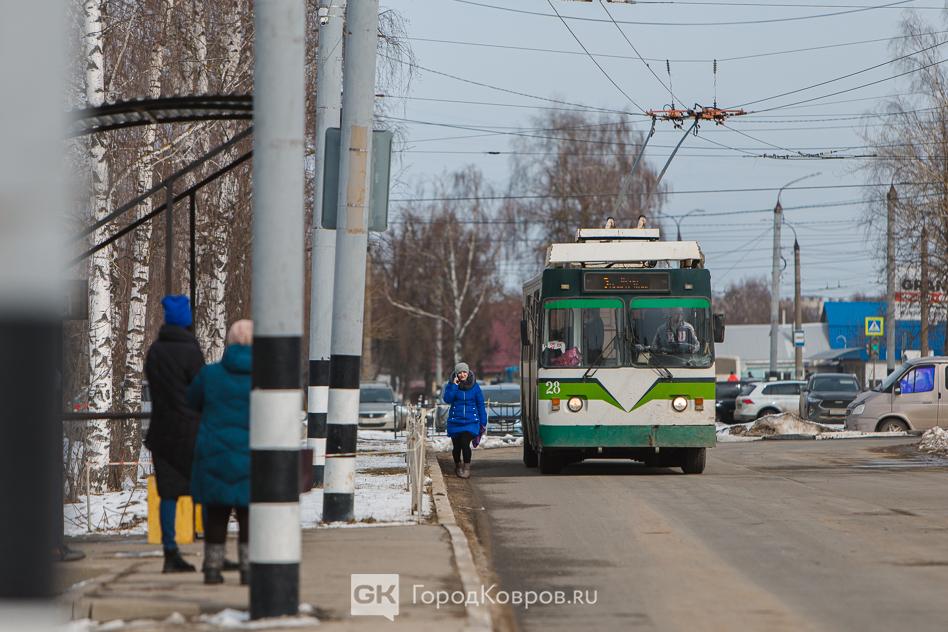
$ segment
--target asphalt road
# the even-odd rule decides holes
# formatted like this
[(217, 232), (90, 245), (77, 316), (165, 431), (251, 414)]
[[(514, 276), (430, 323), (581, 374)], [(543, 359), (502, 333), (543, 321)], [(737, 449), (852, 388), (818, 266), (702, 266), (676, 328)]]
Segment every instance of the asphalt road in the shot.
[(476, 514), (495, 573), (505, 590), (573, 590), (596, 591), (596, 604), (513, 606), (513, 616), (523, 630), (814, 630), (948, 630), (948, 463), (919, 462), (903, 455), (914, 440), (851, 440), (847, 441), (778, 441), (720, 445), (709, 453), (709, 468), (700, 476), (685, 476), (677, 469), (647, 469), (629, 461), (589, 461), (566, 468), (561, 476), (543, 476), (522, 466), (519, 449), (477, 451), (466, 502)]

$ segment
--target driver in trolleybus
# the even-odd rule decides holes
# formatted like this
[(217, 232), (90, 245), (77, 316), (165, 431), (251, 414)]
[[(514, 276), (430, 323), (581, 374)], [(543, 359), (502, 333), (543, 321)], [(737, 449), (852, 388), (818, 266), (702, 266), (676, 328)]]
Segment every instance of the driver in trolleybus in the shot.
[(685, 353), (698, 353), (700, 344), (694, 328), (691, 324), (684, 320), (684, 310), (676, 307), (669, 316), (664, 325), (657, 330), (652, 342), (652, 349), (660, 352), (672, 354)]

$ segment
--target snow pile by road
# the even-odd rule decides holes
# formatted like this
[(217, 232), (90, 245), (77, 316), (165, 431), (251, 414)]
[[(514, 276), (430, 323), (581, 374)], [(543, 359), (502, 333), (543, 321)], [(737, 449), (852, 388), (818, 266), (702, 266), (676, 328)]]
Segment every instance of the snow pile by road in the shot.
[(948, 431), (940, 427), (933, 427), (924, 433), (918, 445), (919, 450), (926, 453), (943, 456), (948, 456)]
[[(523, 446), (523, 437), (516, 437), (509, 434), (503, 436), (485, 435), (476, 449), (476, 450)], [(453, 447), (450, 436), (439, 436), (429, 437), (428, 442), (428, 449), (437, 452), (450, 452)]]
[(874, 437), (903, 437), (909, 434), (905, 432), (864, 432), (845, 430), (840, 427), (822, 424), (803, 419), (792, 412), (765, 416), (753, 422), (729, 425), (717, 423), (717, 441), (722, 442), (732, 442), (758, 440), (765, 437), (786, 436), (790, 435), (814, 438), (818, 440), (863, 438)]
[(747, 424), (739, 424), (731, 427), (730, 434), (735, 435), (758, 436), (791, 435), (817, 435), (827, 432), (834, 432), (833, 428), (817, 423), (802, 419), (798, 415), (791, 413), (782, 413), (773, 415), (766, 415), (755, 421)]

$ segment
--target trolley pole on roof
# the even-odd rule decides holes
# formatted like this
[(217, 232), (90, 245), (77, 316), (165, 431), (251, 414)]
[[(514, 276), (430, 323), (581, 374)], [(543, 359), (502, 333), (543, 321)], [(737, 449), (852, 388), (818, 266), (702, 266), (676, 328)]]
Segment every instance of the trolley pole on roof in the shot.
[(307, 398), (307, 444), (313, 451), (313, 487), (323, 487), (326, 447), (328, 393), (329, 385), (336, 230), (322, 227), (326, 137), (326, 130), (331, 127), (339, 127), (342, 104), (342, 72), (343, 34), (346, 0), (320, 0), (316, 80), (316, 167), (314, 177), (314, 190), (310, 300), (308, 389)]
[(255, 7), (254, 124), (252, 286), (252, 309), (255, 322), (250, 419), (251, 476), (249, 517), (250, 615), (252, 619), (297, 614), (299, 604), (299, 567), (301, 548), (299, 501), (299, 412), (302, 407), (300, 360), (303, 311), (304, 116), (305, 4), (302, 0), (257, 0)]
[(326, 462), (323, 503), (323, 522), (350, 521), (354, 516), (355, 458), (357, 439), (360, 370), (362, 346), (368, 230), (369, 195), (371, 179), (375, 74), (379, 0), (360, 0), (347, 3), (346, 30), (338, 211), (337, 219), (329, 398), (327, 420)]

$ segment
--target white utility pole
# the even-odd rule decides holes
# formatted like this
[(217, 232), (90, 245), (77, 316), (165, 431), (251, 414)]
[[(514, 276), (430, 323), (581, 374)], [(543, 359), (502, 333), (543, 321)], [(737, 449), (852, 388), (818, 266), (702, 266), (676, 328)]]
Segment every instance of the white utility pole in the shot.
[(325, 522), (348, 521), (354, 518), (355, 457), (357, 442), (360, 373), (362, 346), (371, 177), (376, 58), (379, 0), (358, 0), (348, 3), (346, 13), (344, 80), (340, 151), (339, 197), (338, 203), (329, 396), (327, 420), (326, 463), (323, 502), (323, 518)]
[(326, 446), (328, 394), (329, 388), (333, 289), (335, 258), (336, 230), (322, 227), (325, 162), (326, 129), (339, 126), (342, 106), (343, 38), (346, 0), (320, 0), (316, 80), (316, 136), (315, 140), (316, 166), (314, 178), (310, 317), (309, 330), (309, 354), (307, 408), (307, 444), (313, 451), (313, 487), (323, 487)]
[(887, 194), (886, 258), (886, 315), (885, 319), (886, 341), (886, 356), (887, 374), (892, 373), (896, 365), (895, 333), (896, 327), (895, 304), (895, 241), (894, 236), (895, 208), (898, 199), (896, 190), (893, 183)]
[(305, 4), (302, 0), (255, 0), (254, 124), (252, 280), (252, 310), (254, 321), (252, 386), (250, 401), (251, 474), (249, 519), (250, 615), (253, 619), (298, 614), (299, 600), (299, 566), (301, 551), (299, 499), (299, 412), (302, 408), (300, 360), (303, 313), (304, 222)]

